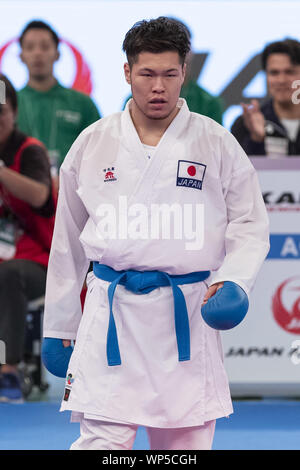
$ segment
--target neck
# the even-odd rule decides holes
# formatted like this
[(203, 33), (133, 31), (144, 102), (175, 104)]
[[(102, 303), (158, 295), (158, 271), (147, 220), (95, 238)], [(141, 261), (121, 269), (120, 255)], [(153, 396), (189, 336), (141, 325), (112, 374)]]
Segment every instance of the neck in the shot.
[(300, 105), (293, 104), (292, 102), (288, 102), (280, 103), (274, 101), (273, 104), (275, 112), (280, 119), (300, 119)]
[(28, 85), (32, 88), (38, 91), (47, 91), (53, 87), (57, 82), (56, 78), (52, 75), (48, 77), (42, 78), (35, 79), (37, 78), (31, 77), (29, 78)]
[(153, 119), (149, 118), (139, 110), (134, 101), (132, 101), (130, 109), (130, 114), (135, 127), (141, 141), (143, 143), (147, 145), (156, 146), (167, 129), (179, 111), (179, 108), (175, 107), (175, 108), (170, 115), (163, 119)]

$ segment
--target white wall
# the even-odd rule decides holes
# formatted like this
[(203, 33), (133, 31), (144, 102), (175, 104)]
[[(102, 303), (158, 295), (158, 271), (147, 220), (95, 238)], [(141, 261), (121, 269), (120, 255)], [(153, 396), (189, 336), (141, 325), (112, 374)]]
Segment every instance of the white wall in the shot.
[[(219, 94), (249, 60), (254, 55), (260, 52), (267, 42), (283, 38), (287, 36), (300, 38), (299, 20), (300, 4), (296, 1), (215, 1), (170, 1), (142, 0), (136, 1), (94, 0), (78, 1), (64, 0), (58, 1), (52, 0), (32, 1), (1, 0), (0, 5), (1, 13), (0, 48), (9, 40), (19, 35), (25, 24), (33, 19), (41, 19), (51, 24), (61, 37), (69, 41), (80, 50), (91, 70), (93, 83), (93, 96), (98, 105), (103, 116), (120, 110), (130, 90), (123, 77), (123, 65), (125, 58), (122, 52), (122, 43), (126, 32), (135, 22), (141, 19), (166, 15), (179, 18), (189, 26), (193, 35), (193, 47), (196, 52), (210, 52), (199, 81), (203, 87), (214, 94)], [(8, 75), (18, 89), (26, 83), (26, 70), (18, 58), (19, 47), (15, 42), (3, 56), (2, 71)], [(56, 73), (61, 82), (68, 86), (72, 83), (75, 71), (73, 55), (64, 44), (61, 48), (61, 58), (56, 67)], [(264, 74), (258, 74), (248, 86), (245, 95), (265, 96)], [(240, 112), (239, 106), (232, 106), (224, 117), (224, 125), (229, 128), (232, 121)]]

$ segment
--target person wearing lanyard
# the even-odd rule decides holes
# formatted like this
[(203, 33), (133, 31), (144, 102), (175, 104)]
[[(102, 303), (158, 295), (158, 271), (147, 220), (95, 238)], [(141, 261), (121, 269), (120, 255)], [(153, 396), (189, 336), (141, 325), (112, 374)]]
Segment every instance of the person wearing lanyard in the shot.
[(73, 89), (63, 87), (53, 75), (53, 66), (59, 58), (59, 39), (55, 31), (47, 24), (41, 21), (32, 21), (25, 27), (20, 36), (19, 41), (21, 48), (20, 58), (28, 70), (29, 78), (26, 86), (18, 92), (18, 127), (26, 134), (35, 137), (44, 143), (49, 152), (53, 174), (55, 175), (73, 142), (83, 129), (100, 118), (99, 111), (90, 97)]
[(49, 162), (46, 150), (41, 142), (20, 132), (15, 124), (17, 109), (17, 94), (11, 83), (6, 76), (0, 74), (0, 81), (5, 84), (6, 102), (0, 105), (0, 262), (0, 340), (4, 342), (6, 351), (6, 362), (1, 365), (0, 376), (0, 402), (18, 402), (23, 400), (18, 366), (23, 358), (27, 307), (28, 302), (43, 296), (45, 292), (46, 274), (53, 230), (56, 201), (53, 195)]
[[(126, 34), (123, 45), (128, 59), (124, 66), (125, 78), (131, 88), (132, 96), (124, 111), (106, 117), (90, 126), (76, 139), (61, 168), (58, 207), (47, 278), (43, 332), (42, 359), (48, 370), (66, 380), (61, 410), (72, 410), (72, 420), (81, 422), (81, 436), (72, 444), (71, 449), (131, 449), (139, 424), (147, 428), (152, 449), (211, 449), (216, 419), (233, 413), (228, 381), (223, 363), (219, 329), (229, 329), (241, 322), (248, 309), (248, 295), (269, 248), (268, 219), (256, 173), (247, 156), (231, 134), (212, 119), (189, 111), (186, 101), (179, 97), (186, 70), (185, 58), (190, 48), (190, 40), (182, 25), (165, 17), (137, 22)], [(88, 291), (82, 315), (80, 301), (80, 291), (87, 267), (92, 260), (94, 269), (87, 276)]]

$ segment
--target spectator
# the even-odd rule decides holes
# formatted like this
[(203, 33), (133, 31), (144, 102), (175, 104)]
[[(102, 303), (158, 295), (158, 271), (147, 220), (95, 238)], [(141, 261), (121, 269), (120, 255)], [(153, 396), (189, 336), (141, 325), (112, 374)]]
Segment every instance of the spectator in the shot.
[(53, 170), (59, 168), (67, 152), (75, 139), (84, 128), (99, 119), (100, 115), (95, 105), (90, 97), (73, 89), (63, 87), (57, 80), (53, 74), (54, 63), (59, 59), (59, 38), (50, 26), (41, 21), (32, 21), (24, 28), (19, 40), (21, 48), (21, 59), (28, 69), (29, 79), (27, 84), (18, 94), (19, 109), (18, 114), (18, 124), (20, 129), (27, 134), (35, 137), (44, 143), (48, 150)]
[(293, 82), (300, 79), (300, 44), (297, 40), (287, 39), (268, 44), (262, 54), (262, 66), (266, 74), (268, 92), (270, 96), (260, 108), (258, 100), (252, 100), (250, 104), (242, 104), (243, 114), (234, 123), (231, 130), (248, 155), (263, 155), (277, 157), (289, 155), (300, 155), (300, 131), (299, 127), (300, 113), (300, 105), (293, 102), (292, 96), (295, 91), (292, 86)]
[(1, 200), (0, 213), (0, 338), (6, 344), (6, 364), (0, 365), (0, 401), (22, 401), (21, 383), (18, 374), (18, 364), (22, 359), (25, 335), (27, 303), (44, 295), (49, 254), (54, 223), (55, 207), (55, 201), (52, 192), (52, 188), (49, 160), (43, 144), (34, 138), (28, 137), (17, 129), (15, 122), (17, 111), (17, 94), (11, 83), (4, 75), (0, 75), (0, 80), (5, 83), (6, 95), (6, 103), (0, 106), (0, 196)]

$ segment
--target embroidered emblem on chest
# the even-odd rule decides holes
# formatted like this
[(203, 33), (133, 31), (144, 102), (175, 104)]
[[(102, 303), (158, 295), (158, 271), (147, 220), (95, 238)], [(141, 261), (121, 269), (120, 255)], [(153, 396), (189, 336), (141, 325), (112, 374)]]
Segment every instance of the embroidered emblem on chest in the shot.
[(179, 160), (178, 163), (177, 176), (176, 185), (195, 189), (202, 190), (203, 181), (206, 169), (206, 165), (199, 163), (189, 161)]
[(103, 169), (104, 174), (104, 182), (109, 182), (116, 181), (117, 179), (115, 175), (115, 171), (114, 167), (111, 168)]

